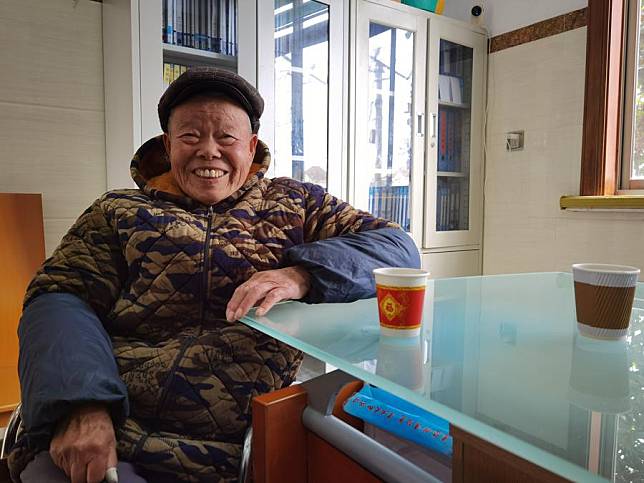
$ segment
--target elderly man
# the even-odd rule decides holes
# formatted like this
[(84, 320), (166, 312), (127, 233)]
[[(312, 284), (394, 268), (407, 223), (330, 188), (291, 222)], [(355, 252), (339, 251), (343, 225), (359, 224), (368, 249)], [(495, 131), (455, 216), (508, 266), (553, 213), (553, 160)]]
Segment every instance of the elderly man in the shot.
[(292, 384), (302, 358), (300, 352), (236, 321), (255, 305), (260, 316), (282, 299), (300, 299), (306, 302), (345, 302), (374, 295), (371, 269), (382, 266), (419, 266), (419, 253), (410, 238), (394, 224), (355, 209), (325, 192), (321, 187), (285, 178), (265, 179), (270, 160), (269, 149), (256, 138), (264, 102), (257, 91), (239, 76), (222, 70), (205, 68), (186, 72), (169, 87), (158, 104), (163, 135), (146, 142), (135, 155), (130, 168), (139, 189), (108, 191), (81, 215), (29, 286), (19, 330), (23, 417), (27, 432), (9, 457), (13, 478), (31, 481), (99, 482), (120, 458), (120, 481), (226, 481), (236, 479), (244, 434), (250, 423), (250, 398)]

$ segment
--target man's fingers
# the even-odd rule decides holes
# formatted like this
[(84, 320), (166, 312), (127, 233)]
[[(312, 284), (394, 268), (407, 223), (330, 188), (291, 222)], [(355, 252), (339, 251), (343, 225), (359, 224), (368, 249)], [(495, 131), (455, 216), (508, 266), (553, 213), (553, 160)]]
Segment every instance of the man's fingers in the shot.
[(50, 447), (50, 456), (55, 465), (62, 470), (63, 470), (66, 475), (71, 478), (71, 465), (68, 458), (65, 455), (59, 448), (54, 449)]
[(112, 448), (109, 453), (108, 455), (107, 462), (107, 468), (116, 467), (118, 463), (118, 459), (116, 449)]
[(247, 291), (243, 299), (234, 314), (234, 320), (237, 320), (248, 313), (248, 312), (259, 300), (263, 299), (266, 295), (273, 287), (273, 283), (261, 283), (263, 284), (254, 285), (251, 289)]
[(98, 483), (102, 482), (105, 476), (106, 471), (109, 466), (106, 458), (96, 457), (88, 462), (87, 465), (86, 479), (87, 483)]
[(86, 473), (87, 475), (86, 467), (86, 463), (84, 462), (76, 461), (71, 464), (70, 473), (70, 477), (71, 483), (86, 483)]
[(234, 316), (238, 309), (241, 302), (248, 291), (249, 285), (247, 281), (236, 289), (232, 296), (227, 305), (226, 314), (226, 318), (229, 322), (234, 320)]
[(284, 291), (278, 288), (272, 290), (265, 296), (264, 300), (258, 308), (257, 307), (256, 314), (259, 316), (264, 316), (275, 304), (279, 302), (285, 298)]

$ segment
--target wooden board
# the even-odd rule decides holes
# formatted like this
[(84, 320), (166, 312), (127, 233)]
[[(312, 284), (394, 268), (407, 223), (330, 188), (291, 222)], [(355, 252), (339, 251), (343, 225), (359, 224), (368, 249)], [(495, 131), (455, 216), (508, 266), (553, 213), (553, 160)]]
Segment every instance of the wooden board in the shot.
[(0, 427), (6, 426), (7, 418), (20, 400), (20, 393), (17, 372), (18, 347), (17, 328), (22, 309), (22, 304), (26, 288), (44, 259), (44, 244), (41, 194), (10, 194), (0, 193), (0, 265), (0, 389)]

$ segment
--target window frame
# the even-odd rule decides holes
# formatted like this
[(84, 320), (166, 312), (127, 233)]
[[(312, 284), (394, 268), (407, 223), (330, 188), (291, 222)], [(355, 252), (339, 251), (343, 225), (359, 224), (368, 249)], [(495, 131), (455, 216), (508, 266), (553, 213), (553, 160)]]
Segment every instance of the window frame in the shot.
[(580, 182), (580, 196), (603, 196), (616, 194), (621, 176), (620, 165), (622, 138), (621, 134), (623, 110), (623, 79), (624, 6), (628, 0), (588, 0), (585, 95)]
[(644, 195), (644, 180), (630, 180), (630, 155), (632, 119), (633, 107), (625, 102), (632, 98), (635, 75), (628, 70), (635, 64), (635, 51), (628, 46), (634, 43), (629, 37), (629, 25), (631, 34), (638, 42), (636, 28), (628, 24), (637, 23), (631, 5), (636, 5), (637, 0), (588, 0), (587, 15), (586, 71), (580, 182), (580, 196)]
[(621, 164), (621, 180), (619, 194), (627, 194), (632, 193), (636, 190), (644, 193), (644, 179), (631, 179), (632, 167), (632, 152), (635, 124), (634, 120), (635, 106), (634, 96), (636, 92), (637, 73), (637, 65), (639, 58), (639, 46), (640, 36), (639, 32), (640, 0), (625, 0), (624, 33), (625, 66), (624, 79), (623, 122)]

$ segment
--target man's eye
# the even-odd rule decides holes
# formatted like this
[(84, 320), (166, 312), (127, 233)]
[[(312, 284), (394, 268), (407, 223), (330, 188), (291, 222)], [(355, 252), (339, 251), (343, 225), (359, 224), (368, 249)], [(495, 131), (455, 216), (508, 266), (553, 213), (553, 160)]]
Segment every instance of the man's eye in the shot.
[(187, 141), (195, 141), (199, 138), (198, 137), (196, 134), (192, 133), (185, 133), (180, 135), (180, 138)]

